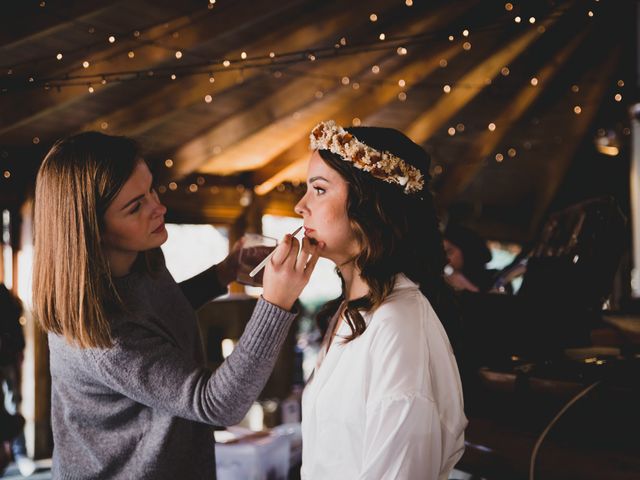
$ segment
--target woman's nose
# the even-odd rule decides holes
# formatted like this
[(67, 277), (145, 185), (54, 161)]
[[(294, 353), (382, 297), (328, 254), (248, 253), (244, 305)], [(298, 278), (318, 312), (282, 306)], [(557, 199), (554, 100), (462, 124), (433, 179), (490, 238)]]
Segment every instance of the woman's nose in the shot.
[(157, 199), (155, 199), (155, 203), (153, 207), (153, 216), (160, 216), (165, 214), (167, 210), (167, 208)]
[(299, 215), (303, 217), (306, 212), (306, 207), (304, 204), (304, 197), (295, 205), (294, 210), (294, 212)]

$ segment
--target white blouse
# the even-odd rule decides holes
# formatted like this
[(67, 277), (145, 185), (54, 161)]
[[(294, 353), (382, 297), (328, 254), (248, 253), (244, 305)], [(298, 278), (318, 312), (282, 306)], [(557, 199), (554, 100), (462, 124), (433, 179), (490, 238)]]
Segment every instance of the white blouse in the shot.
[(350, 335), (350, 329), (342, 319), (331, 347), (321, 351), (318, 365), (304, 392), (302, 402), (302, 428), (303, 448), (301, 476), (303, 480), (375, 480), (398, 479), (445, 480), (464, 451), (464, 431), (467, 422), (464, 413), (461, 383), (455, 359), (448, 338), (435, 312), (416, 284), (402, 274), (397, 276), (394, 291), (373, 314), (363, 314), (367, 328), (361, 336), (346, 344), (340, 339)]

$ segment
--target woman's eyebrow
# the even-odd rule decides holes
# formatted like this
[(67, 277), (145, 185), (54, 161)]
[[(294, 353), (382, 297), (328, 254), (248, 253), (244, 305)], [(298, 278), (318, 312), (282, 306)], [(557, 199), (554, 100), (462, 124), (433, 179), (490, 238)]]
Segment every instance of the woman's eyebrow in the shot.
[(145, 195), (143, 194), (132, 199), (124, 205), (121, 209), (122, 210), (126, 209), (129, 206), (135, 202), (143, 198), (144, 198)]
[(322, 180), (328, 183), (330, 183), (327, 179), (321, 176), (315, 176), (309, 179), (309, 183), (312, 183), (317, 180)]

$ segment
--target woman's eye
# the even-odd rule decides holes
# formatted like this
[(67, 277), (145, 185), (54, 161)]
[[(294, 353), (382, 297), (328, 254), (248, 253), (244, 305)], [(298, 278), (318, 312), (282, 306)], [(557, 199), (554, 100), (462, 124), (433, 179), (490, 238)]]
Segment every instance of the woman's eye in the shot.
[(141, 204), (139, 201), (134, 208), (129, 212), (131, 214), (136, 213), (140, 208)]
[(321, 195), (325, 193), (325, 189), (318, 187), (313, 187), (316, 193), (316, 195)]

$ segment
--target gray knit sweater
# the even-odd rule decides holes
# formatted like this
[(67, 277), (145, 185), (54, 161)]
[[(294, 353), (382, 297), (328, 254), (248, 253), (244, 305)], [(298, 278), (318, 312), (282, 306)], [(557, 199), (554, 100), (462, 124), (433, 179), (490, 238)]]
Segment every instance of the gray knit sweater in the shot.
[(78, 349), (55, 334), (49, 334), (50, 360), (52, 383), (52, 425), (54, 437), (53, 479), (215, 479), (213, 425), (226, 426), (239, 422), (263, 387), (272, 369), (294, 315), (260, 299), (239, 343), (221, 367), (214, 372), (204, 368), (204, 357), (194, 309), (223, 290), (217, 283), (213, 269), (179, 286), (164, 267), (158, 277), (136, 272), (117, 280), (117, 287), (127, 306), (127, 313), (113, 315), (114, 347), (107, 349)]

